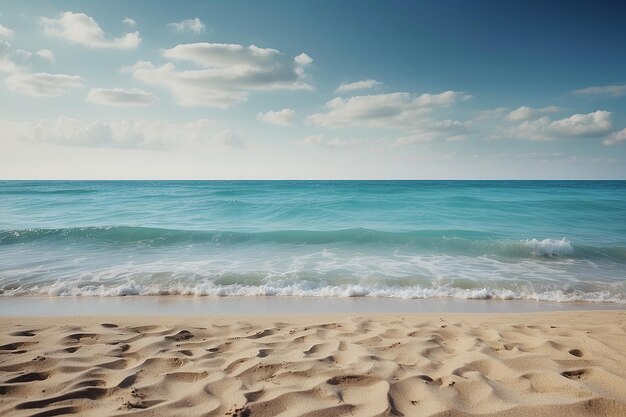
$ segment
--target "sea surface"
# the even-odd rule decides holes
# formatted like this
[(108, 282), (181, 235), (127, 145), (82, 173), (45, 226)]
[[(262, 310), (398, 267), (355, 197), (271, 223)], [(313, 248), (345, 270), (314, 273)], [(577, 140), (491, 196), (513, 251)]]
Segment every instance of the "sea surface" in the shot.
[(411, 298), (451, 297), (467, 299), (521, 299), (564, 302), (581, 301), (626, 303), (626, 181), (35, 181), (0, 181), (0, 297), (35, 295), (70, 296), (172, 295), (382, 297)]

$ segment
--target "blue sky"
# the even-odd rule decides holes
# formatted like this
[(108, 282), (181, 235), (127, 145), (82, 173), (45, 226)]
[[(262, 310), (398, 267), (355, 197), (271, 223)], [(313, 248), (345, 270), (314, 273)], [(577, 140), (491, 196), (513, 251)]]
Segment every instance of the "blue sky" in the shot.
[(0, 10), (0, 128), (1, 178), (348, 178), (626, 178), (626, 31), (623, 24), (626, 13), (618, 2), (527, 2), (497, 1), (399, 2), (367, 1), (271, 2), (53, 1), (4, 1)]

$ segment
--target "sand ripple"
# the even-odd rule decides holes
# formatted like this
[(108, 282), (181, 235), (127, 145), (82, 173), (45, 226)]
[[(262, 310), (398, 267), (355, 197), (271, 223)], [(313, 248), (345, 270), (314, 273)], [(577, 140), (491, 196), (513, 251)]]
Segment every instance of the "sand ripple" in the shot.
[(62, 319), (8, 318), (0, 319), (0, 416), (102, 415), (177, 416), (363, 416), (465, 416), (469, 415), (534, 416), (626, 416), (626, 312), (578, 312), (574, 313), (503, 315), (375, 315), (367, 317), (311, 316), (279, 321), (275, 318), (149, 317), (66, 318)]

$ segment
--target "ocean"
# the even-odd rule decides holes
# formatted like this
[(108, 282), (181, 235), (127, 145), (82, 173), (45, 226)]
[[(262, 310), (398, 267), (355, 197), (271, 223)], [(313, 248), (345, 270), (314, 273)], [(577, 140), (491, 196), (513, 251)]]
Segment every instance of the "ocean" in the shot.
[(0, 296), (80, 296), (165, 295), (378, 297), (407, 298), (519, 299), (562, 302), (580, 301), (626, 303), (626, 181), (0, 181)]

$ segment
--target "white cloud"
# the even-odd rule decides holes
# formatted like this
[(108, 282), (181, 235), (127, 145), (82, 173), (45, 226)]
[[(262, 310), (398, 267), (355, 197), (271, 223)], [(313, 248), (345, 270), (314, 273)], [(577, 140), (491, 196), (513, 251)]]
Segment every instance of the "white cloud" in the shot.
[(354, 90), (369, 89), (382, 85), (382, 83), (378, 81), (371, 79), (366, 79), (368, 80), (363, 80), (355, 82), (349, 83), (342, 83), (335, 91), (336, 93), (354, 91)]
[(437, 140), (464, 140), (470, 132), (471, 121), (463, 121), (448, 119), (439, 120), (442, 116), (441, 111), (457, 102), (468, 99), (472, 97), (462, 92), (447, 91), (439, 94), (426, 94), (416, 95), (403, 92), (374, 95), (357, 96), (349, 98), (335, 98), (326, 103), (326, 112), (313, 114), (306, 119), (309, 124), (329, 128), (378, 128), (398, 131), (402, 136), (394, 141), (393, 146), (404, 145)]
[(0, 25), (0, 37), (3, 38), (11, 38), (14, 36), (14, 32), (13, 30), (6, 27), (1, 24)]
[[(180, 44), (170, 49), (166, 49), (162, 51), (163, 57), (181, 61), (189, 61), (205, 68), (220, 69), (225, 69), (240, 68), (249, 70), (276, 64), (285, 64), (286, 59), (278, 50), (270, 48), (260, 48), (254, 45), (247, 47), (237, 44), (231, 44), (209, 43), (200, 43)], [(303, 60), (297, 57), (293, 60)]]
[(462, 92), (447, 91), (439, 94), (423, 94), (417, 96), (404, 92), (374, 95), (357, 96), (349, 98), (334, 98), (326, 103), (327, 112), (313, 114), (307, 119), (310, 124), (329, 128), (355, 127), (405, 128), (423, 124), (427, 115), (436, 107), (447, 107), (458, 101), (472, 97)]
[(603, 142), (603, 144), (608, 146), (616, 144), (620, 142), (626, 141), (626, 128), (612, 134), (606, 139)]
[(6, 41), (0, 40), (0, 73), (7, 73), (11, 74), (17, 72), (18, 69), (14, 62), (10, 59), (9, 55), (11, 54), (12, 50), (12, 45)]
[(126, 24), (130, 27), (133, 27), (137, 25), (137, 23), (134, 19), (129, 17), (126, 17), (121, 21)]
[(305, 53), (301, 53), (294, 58), (294, 62), (296, 63), (298, 69), (299, 68), (305, 67), (309, 65), (313, 62), (313, 60), (310, 56)]
[(26, 74), (20, 74), (18, 73), (10, 76), (6, 80), (6, 84), (9, 90), (28, 95), (39, 97), (51, 97), (60, 95), (64, 93), (69, 89), (78, 88), (83, 86), (83, 79), (79, 76), (75, 75), (57, 74), (42, 73)]
[[(4, 73), (9, 76), (5, 80), (6, 87), (12, 91), (23, 94), (39, 97), (51, 97), (60, 95), (73, 88), (79, 88), (83, 86), (83, 80), (80, 76), (76, 75), (42, 73), (29, 73), (23, 68), (18, 67), (10, 58), (13, 56), (25, 58), (32, 56), (30, 52), (18, 49), (14, 50), (8, 42), (0, 40), (0, 73)], [(41, 50), (35, 53), (37, 56), (47, 55), (46, 50)]]
[(548, 117), (544, 117), (531, 121), (527, 121), (522, 123), (511, 130), (508, 135), (509, 136), (532, 140), (551, 140), (564, 138), (585, 137), (597, 137), (607, 134), (611, 127), (610, 117), (611, 113), (607, 111), (597, 111), (586, 114), (575, 114), (569, 117), (554, 121), (551, 121)]
[(244, 143), (239, 135), (236, 131), (230, 129), (226, 129), (219, 132), (214, 136), (214, 140), (216, 143), (226, 147), (237, 149), (242, 149), (246, 147), (245, 143)]
[(207, 119), (202, 119), (187, 123), (169, 123), (156, 120), (129, 120), (105, 122), (101, 121), (83, 121), (62, 116), (55, 119), (44, 119), (23, 127), (19, 136), (24, 140), (60, 145), (99, 148), (135, 148), (159, 150), (172, 149), (184, 144), (195, 143), (203, 143), (234, 148), (242, 147), (243, 143), (232, 130), (224, 130), (221, 124)]
[(41, 58), (46, 60), (50, 62), (54, 62), (55, 60), (55, 54), (50, 50), (46, 49), (42, 49), (35, 52), (35, 55), (39, 56)]
[(362, 141), (354, 139), (327, 138), (323, 135), (309, 135), (301, 142), (306, 145), (326, 148), (341, 149), (353, 148), (361, 145)]
[(28, 51), (21, 49), (15, 49), (12, 54), (14, 56), (22, 60), (27, 60), (31, 58), (32, 57), (32, 53)]
[(507, 120), (514, 121), (526, 120), (536, 116), (537, 114), (551, 113), (555, 112), (559, 110), (557, 106), (552, 106), (541, 108), (533, 108), (525, 106), (522, 106), (510, 112), (507, 116)]
[(14, 73), (21, 72), (26, 73), (26, 68), (19, 68), (17, 64), (11, 59), (17, 59), (18, 63), (21, 60), (23, 64), (28, 61), (35, 55), (50, 62), (54, 61), (54, 54), (52, 51), (45, 49), (39, 50), (34, 53), (21, 49), (14, 49), (10, 43), (6, 41), (0, 40), (0, 72), (5, 72)]
[(31, 52), (21, 49), (17, 49), (13, 48), (12, 44), (7, 41), (0, 40), (0, 60), (4, 61), (4, 65), (0, 64), (0, 69), (4, 72), (14, 72), (18, 70), (17, 65), (12, 59), (16, 59), (19, 61), (27, 61), (32, 56)]
[(574, 94), (593, 95), (602, 95), (621, 96), (626, 94), (626, 84), (620, 84), (622, 85), (617, 85), (597, 86), (574, 90)]
[(13, 48), (10, 42), (2, 40), (0, 40), (0, 57), (4, 57), (8, 56), (11, 52)]
[(179, 32), (189, 31), (195, 34), (199, 34), (205, 31), (206, 26), (198, 17), (193, 19), (188, 19), (178, 22), (169, 23), (168, 26)]
[(139, 32), (126, 33), (122, 36), (108, 40), (104, 32), (93, 18), (83, 13), (75, 13), (67, 11), (61, 14), (58, 19), (43, 17), (40, 20), (46, 35), (62, 38), (72, 43), (79, 44), (92, 48), (131, 49), (137, 47), (141, 40)]
[(286, 126), (293, 124), (295, 117), (295, 112), (288, 108), (277, 111), (269, 111), (265, 113), (259, 113), (257, 116), (257, 120), (263, 121), (269, 123), (277, 125)]
[(436, 140), (457, 141), (465, 140), (468, 136), (472, 122), (467, 121), (463, 121), (447, 119), (439, 121), (424, 121), (411, 130), (408, 135), (399, 138), (394, 142), (393, 146), (408, 145), (418, 143), (431, 142)]
[(0, 73), (13, 73), (17, 71), (17, 67), (15, 65), (11, 60), (6, 57), (0, 57)]
[(559, 136), (571, 136), (575, 137), (586, 136), (595, 136), (604, 134), (607, 131), (611, 129), (610, 117), (611, 113), (607, 111), (598, 111), (586, 114), (576, 114), (566, 118), (555, 121), (550, 124), (550, 130), (555, 134)]
[(473, 120), (478, 121), (490, 119), (499, 119), (505, 114), (509, 112), (509, 109), (504, 107), (499, 107), (499, 108), (478, 111), (474, 114)]
[(118, 88), (107, 89), (99, 88), (92, 88), (89, 92), (85, 100), (91, 103), (103, 105), (123, 107), (128, 107), (147, 106), (155, 104), (159, 102), (159, 98), (151, 93), (138, 89), (132, 89), (130, 90)]
[(194, 70), (178, 70), (172, 62), (157, 67), (150, 62), (141, 61), (134, 65), (123, 70), (131, 72), (136, 80), (149, 84), (159, 85), (169, 91), (182, 106), (208, 106), (224, 108), (246, 100), (250, 90), (305, 89), (312, 89), (305, 81), (305, 69), (312, 60), (303, 58), (303, 53), (292, 59), (274, 49), (257, 47), (253, 45), (246, 47), (235, 44), (194, 43), (178, 45), (174, 48), (162, 50), (162, 55), (166, 58), (196, 64), (202, 68)]
[(88, 146), (91, 147), (97, 147), (110, 141), (112, 136), (112, 132), (111, 128), (108, 124), (100, 122), (86, 123), (73, 119), (62, 117), (52, 120), (44, 119), (36, 123), (24, 137), (30, 140), (55, 144)]

